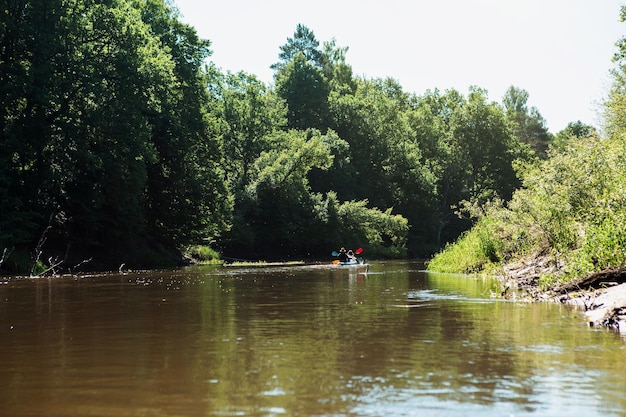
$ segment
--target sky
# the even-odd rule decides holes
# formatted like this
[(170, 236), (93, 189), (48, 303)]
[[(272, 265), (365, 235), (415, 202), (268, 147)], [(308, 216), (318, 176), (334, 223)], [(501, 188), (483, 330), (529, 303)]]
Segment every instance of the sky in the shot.
[(626, 36), (626, 23), (620, 23), (620, 8), (626, 0), (311, 0), (307, 1), (289, 0), (171, 0), (181, 14), (182, 21), (195, 27), (200, 37), (211, 41), (212, 61), (220, 70), (253, 74), (266, 83), (272, 83), (273, 73), (269, 66), (278, 61), (279, 48), (294, 34), (297, 24), (303, 24), (313, 31), (320, 44), (335, 38), (337, 47), (349, 47), (345, 61), (351, 65), (354, 74), (370, 79), (391, 77), (397, 80), (405, 91), (420, 95), (429, 90), (455, 89), (466, 96), (471, 85), (487, 90), (490, 101), (501, 102), (505, 91), (512, 85), (529, 93), (528, 106), (538, 108), (552, 134), (562, 130), (569, 122), (578, 121), (600, 127), (599, 109), (611, 83), (610, 69), (614, 67), (612, 60), (618, 39)]

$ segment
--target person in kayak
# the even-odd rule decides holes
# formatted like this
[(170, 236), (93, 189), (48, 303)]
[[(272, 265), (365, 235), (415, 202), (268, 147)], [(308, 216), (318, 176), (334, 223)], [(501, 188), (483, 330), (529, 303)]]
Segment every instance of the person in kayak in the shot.
[(348, 250), (347, 255), (347, 260), (350, 261), (355, 261), (356, 259), (356, 258), (352, 250)]
[(338, 255), (337, 255), (340, 262), (344, 262), (348, 261), (349, 257), (347, 252), (345, 251), (347, 250), (343, 247), (341, 247), (341, 248)]

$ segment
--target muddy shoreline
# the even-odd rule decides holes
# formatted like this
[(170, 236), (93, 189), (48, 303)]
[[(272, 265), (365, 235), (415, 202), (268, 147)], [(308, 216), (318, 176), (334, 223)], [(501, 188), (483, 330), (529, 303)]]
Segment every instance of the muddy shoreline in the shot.
[(502, 296), (507, 297), (514, 291), (534, 301), (547, 301), (570, 305), (580, 309), (584, 314), (585, 320), (589, 326), (600, 326), (614, 330), (622, 335), (626, 335), (626, 268), (613, 268), (594, 273), (564, 284), (558, 283), (547, 289), (540, 288), (539, 281), (542, 274), (551, 273), (558, 275), (561, 268), (552, 260), (547, 257), (537, 257), (527, 260), (505, 265), (501, 273), (505, 286)]

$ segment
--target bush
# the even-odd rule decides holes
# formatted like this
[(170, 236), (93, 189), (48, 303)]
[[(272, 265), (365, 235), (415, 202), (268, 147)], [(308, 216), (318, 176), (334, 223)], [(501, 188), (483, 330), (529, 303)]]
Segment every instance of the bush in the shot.
[[(508, 205), (494, 204), (484, 207), (475, 226), (455, 243), (448, 246), (428, 263), (428, 267), (433, 270), (451, 272), (476, 272), (490, 269), (502, 262), (518, 259), (533, 253), (552, 254), (566, 272), (565, 279), (570, 279), (606, 268), (622, 267), (626, 265), (626, 164), (623, 157), (626, 152), (625, 141), (594, 138), (573, 139), (561, 150), (552, 152), (549, 159), (524, 168), (522, 172), (524, 188), (516, 191)], [(552, 282), (551, 276), (544, 276), (542, 282)]]
[(367, 208), (367, 200), (345, 202), (336, 207), (339, 226), (339, 237), (343, 245), (352, 246), (363, 246), (370, 257), (391, 258), (400, 258), (406, 256), (406, 246), (408, 231), (408, 221), (404, 216), (392, 214), (391, 208), (384, 211), (374, 208)]
[(201, 245), (195, 245), (188, 248), (186, 252), (187, 255), (196, 261), (202, 263), (221, 263), (220, 254), (209, 246)]

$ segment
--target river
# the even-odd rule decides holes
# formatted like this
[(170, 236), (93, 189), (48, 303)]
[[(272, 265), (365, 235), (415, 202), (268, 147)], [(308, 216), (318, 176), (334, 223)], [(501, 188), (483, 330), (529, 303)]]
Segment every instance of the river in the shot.
[(1, 343), (0, 392), (0, 415), (8, 417), (37, 416), (57, 417), (78, 416), (442, 416), (626, 416), (626, 342), (611, 331), (587, 327), (578, 311), (561, 305), (504, 300), (490, 296), (499, 286), (491, 279), (425, 272), (418, 261), (372, 262), (368, 272), (323, 265), (261, 268), (193, 267), (171, 270), (45, 278), (0, 277), (0, 339)]

